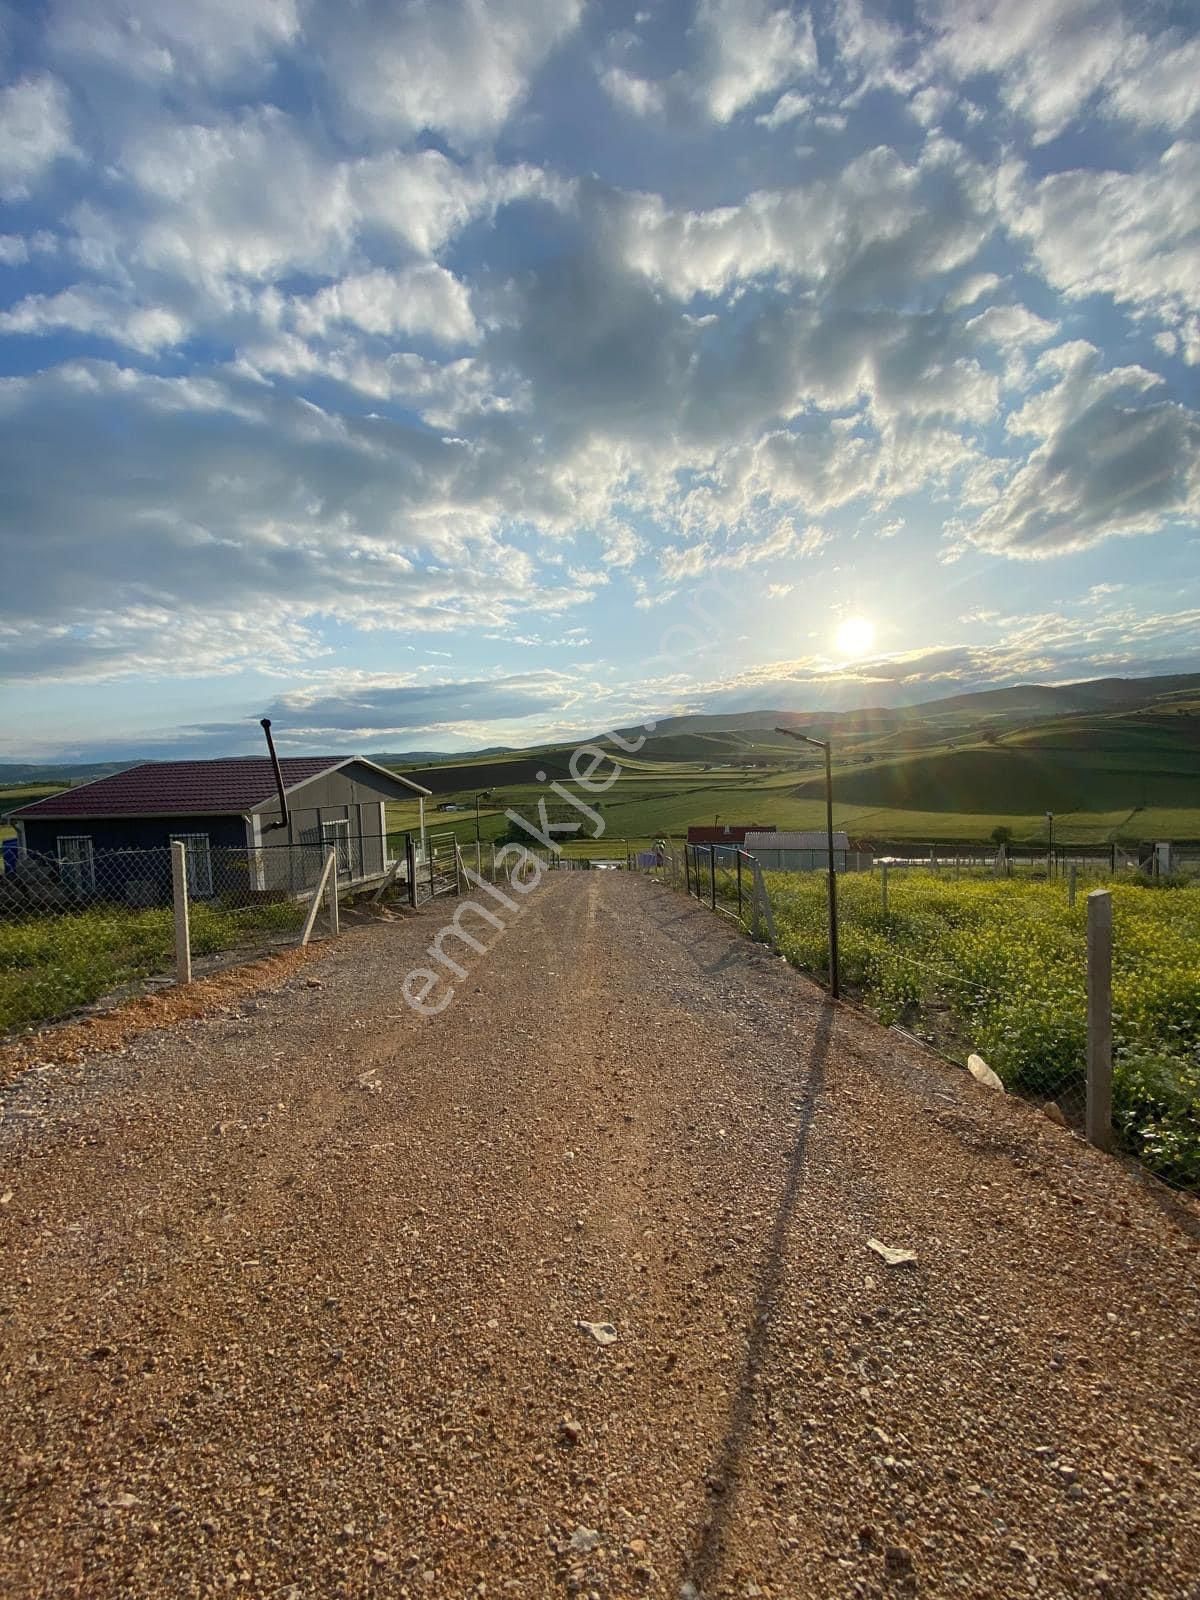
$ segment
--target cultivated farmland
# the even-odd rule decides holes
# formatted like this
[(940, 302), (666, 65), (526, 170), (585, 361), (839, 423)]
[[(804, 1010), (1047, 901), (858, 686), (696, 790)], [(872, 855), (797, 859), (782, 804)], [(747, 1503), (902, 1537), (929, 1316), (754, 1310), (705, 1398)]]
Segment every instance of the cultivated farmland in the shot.
[[(842, 981), (886, 1021), (904, 1021), (959, 1056), (978, 1050), (1012, 1090), (1041, 1101), (1054, 1100), (1072, 1114), (1081, 1106), (1086, 1044), (1086, 912), (1083, 894), (1070, 909), (1065, 884), (1012, 880), (949, 880), (943, 875), (892, 872), (885, 916), (879, 875), (844, 876), (839, 884)], [(1117, 1127), (1128, 1147), (1164, 1177), (1195, 1187), (1200, 1178), (1200, 891), (1119, 884), (1114, 886), (1114, 1090)], [(825, 878), (819, 874), (767, 874), (780, 949), (796, 965), (823, 977), (828, 959)]]

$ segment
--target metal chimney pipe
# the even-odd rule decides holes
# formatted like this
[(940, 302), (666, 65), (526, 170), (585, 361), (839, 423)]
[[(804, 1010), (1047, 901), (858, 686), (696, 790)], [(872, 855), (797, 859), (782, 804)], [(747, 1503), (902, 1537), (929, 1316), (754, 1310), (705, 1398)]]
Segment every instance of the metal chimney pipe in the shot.
[(290, 829), (290, 818), (283, 778), (278, 757), (275, 749), (271, 732), (271, 723), (269, 718), (263, 717), (260, 724), (264, 731), (277, 785), (281, 814), (280, 820), (268, 824), (266, 832), (280, 829)]

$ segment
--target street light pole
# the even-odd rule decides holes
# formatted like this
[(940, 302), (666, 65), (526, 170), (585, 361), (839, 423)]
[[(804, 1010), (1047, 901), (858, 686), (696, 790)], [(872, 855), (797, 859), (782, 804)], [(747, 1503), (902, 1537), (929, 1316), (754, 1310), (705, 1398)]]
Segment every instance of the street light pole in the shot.
[(838, 937), (837, 891), (834, 842), (831, 760), (831, 742), (819, 740), (787, 728), (778, 727), (776, 732), (821, 749), (824, 753), (826, 796), (827, 869), (828, 889), (830, 992), (835, 1001), (840, 998)]
[(481, 798), (491, 798), (491, 791), (479, 791), (474, 794), (475, 820), (476, 872), (478, 876), (481, 872), (481, 832), (479, 802)]

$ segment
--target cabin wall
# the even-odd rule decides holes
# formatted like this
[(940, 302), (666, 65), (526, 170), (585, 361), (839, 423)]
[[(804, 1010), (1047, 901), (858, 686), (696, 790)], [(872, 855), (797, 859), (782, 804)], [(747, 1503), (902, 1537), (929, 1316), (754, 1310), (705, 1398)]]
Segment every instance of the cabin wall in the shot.
[[(375, 876), (387, 869), (388, 857), (386, 842), (386, 800), (390, 792), (381, 778), (378, 785), (362, 774), (339, 771), (314, 779), (289, 800), (290, 829), (286, 835), (281, 829), (270, 829), (269, 824), (280, 817), (278, 802), (261, 806), (255, 814), (261, 831), (263, 871), (261, 887), (295, 892), (311, 886), (319, 876), (329, 844), (337, 842), (339, 849), (339, 875), (350, 880)], [(299, 848), (290, 852), (271, 848), (289, 841)]]

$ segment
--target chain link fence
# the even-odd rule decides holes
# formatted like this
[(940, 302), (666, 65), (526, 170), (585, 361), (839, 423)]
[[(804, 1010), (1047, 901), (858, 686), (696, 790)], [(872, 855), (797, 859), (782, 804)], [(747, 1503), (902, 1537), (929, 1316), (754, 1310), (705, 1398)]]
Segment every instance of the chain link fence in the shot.
[[(955, 862), (884, 861), (868, 871), (838, 875), (839, 974), (843, 993), (962, 1064), (975, 1052), (995, 1071), (1008, 1091), (1032, 1100), (1069, 1126), (1082, 1130), (1087, 1114), (1089, 1031), (1088, 892), (1100, 888), (1109, 898), (1112, 919), (1110, 996), (1112, 1124), (1118, 1142), (1168, 1183), (1200, 1190), (1200, 888), (1180, 874), (1128, 873), (1113, 879), (1102, 857), (1064, 862), (1061, 877), (1010, 876), (964, 854)], [(829, 976), (829, 903), (825, 871), (760, 874), (770, 912), (753, 919), (791, 963), (824, 984)], [(660, 846), (662, 878), (752, 929), (752, 911), (745, 892), (747, 861), (741, 861), (742, 895), (738, 895), (733, 847), (678, 846)]]
[[(144, 980), (174, 973), (178, 964), (171, 847), (8, 857), (0, 881), (0, 1034), (41, 1024), (109, 996), (118, 997)], [(211, 967), (265, 954), (297, 943), (325, 865), (326, 852), (319, 846), (265, 846), (260, 849), (189, 845), (183, 840), (191, 958), (198, 976)], [(355, 888), (350, 873), (345, 870), (345, 889)]]
[[(206, 836), (178, 838), (174, 847), (96, 851), (88, 838), (70, 842), (58, 856), (6, 850), (0, 875), (0, 1037), (62, 1018), (84, 1007), (118, 1002), (151, 983), (180, 981), (341, 930), (338, 904), (348, 902), (366, 914), (398, 906), (421, 907), (440, 897), (465, 892), (475, 867), (474, 850), (461, 851), (452, 832), (433, 833), (422, 843), (415, 834), (388, 835), (382, 871), (366, 872), (354, 839), (253, 848), (213, 846)], [(498, 863), (490, 845), (480, 858), (481, 876), (494, 882), (515, 870), (511, 862)], [(528, 851), (543, 869), (559, 865), (549, 851)]]

